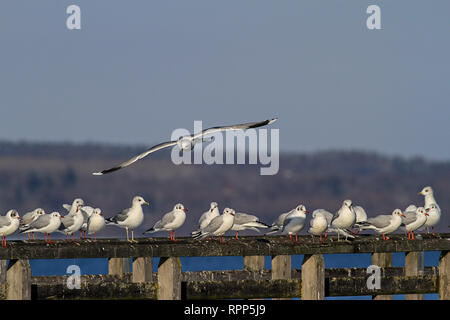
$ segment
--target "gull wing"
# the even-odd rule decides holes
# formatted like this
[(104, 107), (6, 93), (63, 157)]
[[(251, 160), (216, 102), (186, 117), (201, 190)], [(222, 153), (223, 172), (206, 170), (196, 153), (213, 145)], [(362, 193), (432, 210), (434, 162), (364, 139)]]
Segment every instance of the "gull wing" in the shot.
[(101, 175), (113, 172), (128, 166), (141, 159), (152, 153), (167, 147), (173, 146), (177, 144), (177, 141), (171, 141), (169, 142), (165, 142), (154, 146), (142, 153), (114, 167), (98, 172), (93, 173), (93, 175)]
[(232, 130), (244, 130), (252, 128), (255, 128), (267, 125), (272, 123), (276, 121), (277, 117), (272, 119), (266, 120), (258, 122), (252, 122), (227, 126), (223, 126), (213, 127), (206, 129), (201, 132), (194, 135), (192, 137), (194, 140), (205, 135), (206, 135), (218, 132)]

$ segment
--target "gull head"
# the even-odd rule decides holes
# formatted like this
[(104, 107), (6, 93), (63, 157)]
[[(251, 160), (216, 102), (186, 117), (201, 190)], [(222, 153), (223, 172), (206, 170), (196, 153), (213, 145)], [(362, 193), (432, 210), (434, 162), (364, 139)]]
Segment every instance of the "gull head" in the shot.
[(235, 210), (229, 208), (225, 208), (223, 213), (224, 215), (228, 215), (235, 216)]
[(45, 213), (45, 211), (41, 208), (37, 208), (35, 212), (36, 217), (37, 216), (44, 215)]
[(96, 208), (93, 210), (93, 214), (96, 215), (102, 216), (102, 212), (100, 208)]
[(428, 195), (433, 195), (433, 189), (429, 186), (427, 186), (425, 187), (417, 194), (425, 196)]
[(145, 201), (143, 197), (139, 196), (135, 196), (132, 201), (132, 204), (135, 205), (141, 205), (145, 204), (148, 205), (150, 204), (146, 201)]
[(215, 202), (211, 202), (210, 207), (210, 209), (211, 211), (218, 207), (218, 204)]
[(22, 219), (19, 215), (18, 211), (14, 209), (10, 210), (9, 210), (6, 215), (10, 220), (15, 219), (21, 220)]
[(343, 201), (343, 205), (349, 208), (353, 207), (352, 206), (352, 201), (348, 199)]
[(72, 207), (75, 207), (76, 208), (76, 212), (78, 212), (79, 208), (82, 208), (80, 207), (84, 206), (84, 201), (80, 198), (76, 198), (73, 202)]
[(61, 218), (61, 215), (57, 212), (53, 212), (52, 214), (51, 212), (51, 217), (54, 218)]
[(402, 213), (401, 209), (395, 209), (392, 214), (393, 216), (397, 216), (404, 217), (406, 216)]
[(423, 215), (428, 216), (428, 214), (425, 208), (421, 207), (419, 207), (416, 212), (416, 214), (420, 214)]
[(434, 210), (438, 210), (438, 206), (434, 203), (431, 203), (429, 207), (427, 208), (426, 209), (427, 212)]
[(179, 203), (175, 205), (173, 210), (176, 211), (182, 211), (187, 212), (188, 210), (182, 205), (184, 204)]
[(298, 205), (295, 210), (300, 213), (309, 213), (309, 212), (304, 205)]

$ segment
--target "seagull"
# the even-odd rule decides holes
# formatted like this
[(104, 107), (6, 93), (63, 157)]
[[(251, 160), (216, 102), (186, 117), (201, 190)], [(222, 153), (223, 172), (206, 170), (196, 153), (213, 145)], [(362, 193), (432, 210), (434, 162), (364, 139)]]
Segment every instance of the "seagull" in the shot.
[[(45, 212), (42, 208), (38, 208), (34, 210), (25, 214), (20, 222), (20, 230), (22, 230), (26, 228), (41, 215), (45, 214)], [(28, 233), (27, 232), (28, 240), (30, 240), (30, 234)], [(33, 232), (33, 240), (35, 240), (35, 235)]]
[(408, 232), (408, 240), (414, 240), (414, 231), (418, 229), (423, 226), (426, 222), (428, 214), (425, 209), (426, 208), (420, 207), (414, 212), (410, 211), (405, 213), (405, 216), (402, 221), (401, 228), (403, 230)]
[(61, 215), (57, 212), (53, 212), (50, 214), (45, 214), (40, 216), (34, 221), (30, 224), (28, 228), (20, 231), (20, 233), (39, 232), (44, 233), (45, 241), (46, 243), (51, 244), (50, 234), (58, 230), (61, 224)]
[(0, 228), (1, 242), (1, 246), (6, 248), (7, 247), (6, 240), (6, 236), (10, 235), (17, 231), (19, 227), (20, 221), (22, 219), (19, 215), (18, 211), (13, 209), (7, 212), (5, 216), (1, 216), (0, 219)]
[(433, 203), (437, 204), (436, 199), (435, 201), (433, 189), (429, 186), (425, 187), (417, 194), (422, 195), (425, 197), (425, 203), (424, 207), (427, 208), (429, 208), (432, 203)]
[(428, 228), (431, 227), (433, 235), (434, 235), (434, 226), (439, 222), (440, 218), (441, 210), (434, 197), (434, 193), (432, 188), (429, 186), (422, 188), (422, 190), (417, 194), (425, 196), (425, 203), (424, 207), (426, 208), (430, 208), (431, 210), (431, 205), (434, 204), (436, 208), (433, 209), (429, 217), (428, 217), (426, 224), (425, 222), (425, 227), (428, 234)]
[[(126, 229), (127, 239), (128, 242), (138, 242), (134, 240), (134, 229), (140, 226), (143, 221), (144, 217), (142, 206), (144, 204), (149, 205), (149, 203), (145, 201), (143, 197), (139, 196), (135, 196), (132, 201), (132, 205), (131, 208), (126, 209), (122, 211), (114, 216), (105, 220), (106, 224), (110, 224), (118, 226)], [(133, 237), (130, 241), (128, 233), (129, 228), (131, 231)]]
[(304, 205), (300, 205), (292, 212), (286, 216), (283, 223), (282, 234), (284, 235), (288, 235), (291, 241), (293, 241), (292, 234), (295, 234), (295, 241), (298, 242), (298, 234), (303, 228), (305, 223), (306, 217), (306, 213), (309, 213)]
[(220, 215), (212, 219), (210, 223), (206, 227), (202, 229), (198, 232), (193, 235), (194, 239), (203, 239), (208, 236), (219, 236), (220, 243), (224, 243), (223, 236), (224, 233), (231, 229), (234, 223), (235, 210), (229, 208), (225, 208), (222, 215)]
[(333, 219), (334, 215), (330, 212), (324, 209), (317, 209), (314, 211), (318, 213), (315, 214), (321, 214), (326, 218), (328, 226), (328, 228), (326, 229), (324, 237), (326, 238), (329, 232), (330, 233), (334, 233), (338, 234), (338, 238), (340, 234), (341, 235), (345, 236), (347, 238), (354, 238), (356, 237), (350, 234), (350, 233), (343, 229), (335, 228), (331, 226), (331, 223)]
[(86, 230), (87, 234), (93, 234), (94, 236), (95, 241), (96, 239), (96, 233), (103, 229), (105, 225), (105, 220), (103, 216), (102, 217), (102, 212), (100, 208), (94, 208), (92, 212), (87, 221)]
[(220, 215), (219, 209), (218, 208), (218, 204), (215, 202), (211, 202), (209, 210), (203, 213), (199, 219), (199, 228), (191, 233), (192, 234), (199, 232), (200, 230), (204, 228), (210, 223), (212, 219)]
[(370, 229), (375, 231), (383, 235), (383, 240), (388, 240), (388, 237), (384, 235), (391, 233), (395, 231), (399, 228), (402, 223), (402, 217), (406, 218), (406, 216), (402, 213), (401, 209), (395, 209), (391, 215), (381, 215), (371, 218), (367, 219), (367, 221), (361, 222), (357, 224), (361, 230)]
[(438, 224), (440, 220), (441, 215), (441, 211), (439, 207), (436, 203), (431, 203), (427, 210), (428, 215), (427, 219), (425, 223), (425, 227), (427, 230), (427, 234), (428, 232), (428, 228), (431, 227), (433, 236), (434, 234), (434, 226)]
[[(322, 244), (322, 234), (328, 229), (329, 223), (327, 219), (327, 217), (323, 209), (316, 209), (312, 214), (312, 218), (310, 221), (310, 227), (308, 231), (312, 236), (314, 241), (314, 235), (319, 236), (320, 236), (320, 241)], [(330, 217), (330, 222), (332, 218), (332, 217), (332, 213), (329, 213)]]
[[(80, 228), (80, 238), (82, 233), (84, 233), (83, 238), (86, 238), (86, 236), (88, 229), (88, 221), (95, 209), (93, 207), (89, 206), (84, 206), (80, 208), (80, 212), (82, 213), (83, 217), (83, 223)], [(100, 212), (102, 211), (99, 208)]]
[(175, 239), (175, 230), (182, 226), (185, 222), (187, 209), (182, 204), (178, 203), (174, 207), (172, 211), (165, 214), (162, 219), (156, 222), (153, 227), (143, 233), (151, 233), (161, 231), (170, 231), (170, 239), (173, 241), (179, 241)]
[[(366, 221), (368, 217), (366, 213), (366, 212), (363, 207), (359, 206), (353, 206), (353, 208), (355, 212), (356, 216), (356, 220), (355, 224), (360, 223)], [(352, 226), (351, 232), (354, 233), (353, 230), (354, 229)], [(358, 230), (358, 234), (359, 232), (361, 230)]]
[[(84, 205), (84, 201), (80, 198), (76, 198), (73, 202), (70, 209), (68, 214), (61, 219), (61, 224), (58, 231), (66, 235), (66, 241), (68, 236), (72, 235), (72, 242), (74, 242), (74, 233), (79, 231), (84, 221), (84, 217), (80, 210), (80, 208)], [(80, 239), (81, 237), (81, 230), (80, 232)]]
[[(344, 200), (342, 205), (340, 209), (335, 213), (331, 222), (331, 227), (340, 230), (345, 231), (343, 230), (348, 229), (353, 226), (356, 221), (356, 214), (353, 208), (351, 200)], [(338, 232), (338, 239), (339, 241), (339, 236), (340, 232)]]
[(257, 216), (244, 213), (236, 213), (234, 219), (234, 223), (231, 229), (231, 230), (236, 231), (236, 234), (235, 239), (238, 239), (238, 232), (241, 231), (249, 229), (249, 230), (253, 230), (259, 232), (259, 228), (269, 228), (270, 226), (264, 223), (260, 222), (258, 217)]
[(267, 232), (266, 235), (275, 233), (281, 230), (283, 226), (284, 221), (286, 217), (287, 216), (294, 211), (295, 211), (295, 208), (290, 211), (282, 214), (278, 216), (278, 218), (274, 221), (270, 227), (270, 230), (272, 231)]
[(94, 172), (93, 175), (102, 175), (113, 172), (128, 166), (152, 153), (165, 148), (171, 147), (176, 145), (182, 151), (192, 150), (195, 144), (199, 142), (209, 141), (203, 137), (217, 132), (233, 130), (244, 130), (252, 128), (257, 128), (263, 126), (268, 125), (276, 121), (278, 119), (276, 118), (268, 120), (234, 125), (229, 126), (215, 127), (203, 130), (202, 132), (181, 137), (175, 141), (164, 142), (156, 145), (150, 148), (144, 152), (116, 166), (109, 169), (104, 170), (100, 172)]

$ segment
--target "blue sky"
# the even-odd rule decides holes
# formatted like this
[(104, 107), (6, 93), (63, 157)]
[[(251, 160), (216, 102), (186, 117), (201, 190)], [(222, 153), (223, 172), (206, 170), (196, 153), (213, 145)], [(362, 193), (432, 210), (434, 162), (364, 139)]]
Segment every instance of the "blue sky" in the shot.
[[(95, 142), (150, 145), (169, 139), (173, 128), (193, 129), (193, 120), (203, 120), (204, 127), (259, 120), (279, 116), (273, 128), (280, 128), (280, 150), (300, 152), (333, 149), (362, 149), (403, 156), (423, 156), (429, 159), (449, 160), (450, 80), (449, 1), (439, 1), (317, 1), (234, 0), (226, 1), (195, 0), (149, 1), (66, 1), (46, 0), (36, 1), (4, 0), (0, 2), (0, 140)], [(367, 7), (373, 3), (381, 7), (381, 30), (367, 30)], [(71, 3), (81, 7), (81, 30), (68, 30), (66, 9)]]

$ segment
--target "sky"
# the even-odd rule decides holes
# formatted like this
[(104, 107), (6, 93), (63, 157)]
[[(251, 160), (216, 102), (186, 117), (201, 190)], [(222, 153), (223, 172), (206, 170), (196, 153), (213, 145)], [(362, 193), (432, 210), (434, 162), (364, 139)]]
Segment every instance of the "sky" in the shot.
[[(1, 0), (0, 8), (0, 140), (52, 142), (97, 142), (152, 145), (168, 139), (175, 128), (193, 129), (194, 120), (202, 120), (204, 127), (269, 119), (275, 116), (280, 119), (271, 126), (280, 130), (280, 151), (303, 152), (333, 149), (359, 149), (409, 157), (420, 156), (434, 160), (449, 160), (450, 81), (449, 0), (423, 1), (301, 0), (239, 0), (217, 1), (205, 0), (129, 1)], [(68, 30), (66, 8), (73, 3), (81, 8), (81, 30)], [(368, 5), (378, 5), (381, 10), (381, 30), (369, 30), (366, 25)]]

